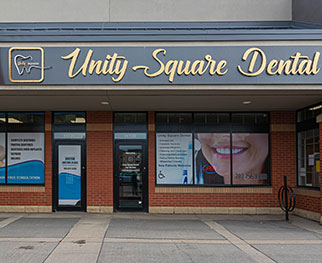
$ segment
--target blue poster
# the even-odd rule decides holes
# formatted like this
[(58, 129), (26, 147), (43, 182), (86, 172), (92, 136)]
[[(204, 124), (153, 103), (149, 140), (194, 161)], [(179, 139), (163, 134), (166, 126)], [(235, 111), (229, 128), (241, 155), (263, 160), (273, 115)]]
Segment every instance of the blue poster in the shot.
[(58, 201), (59, 205), (70, 205), (74, 206), (80, 204), (81, 196), (81, 145), (59, 145), (59, 149), (58, 152), (59, 156), (58, 158), (59, 164), (58, 168), (59, 172), (58, 177)]
[(8, 133), (8, 175), (7, 182), (10, 184), (44, 184), (44, 133)]

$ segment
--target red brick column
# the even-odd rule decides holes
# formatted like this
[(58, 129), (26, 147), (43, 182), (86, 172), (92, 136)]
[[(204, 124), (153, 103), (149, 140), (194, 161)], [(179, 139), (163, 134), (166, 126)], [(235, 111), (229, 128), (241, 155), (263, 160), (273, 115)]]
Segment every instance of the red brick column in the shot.
[(155, 116), (154, 112), (148, 112), (148, 178), (149, 202), (149, 206), (153, 205), (155, 194), (154, 196), (155, 190), (155, 152)]
[(287, 181), (289, 185), (293, 187), (296, 186), (296, 175), (297, 177), (296, 167), (296, 116), (295, 112), (271, 112), (271, 177), (274, 197), (277, 202), (277, 196), (279, 187), (283, 184), (283, 180), (284, 176), (287, 176)]
[(53, 182), (52, 174), (53, 170), (52, 161), (53, 157), (52, 155), (53, 151), (52, 142), (52, 112), (45, 112), (45, 197), (45, 203), (44, 205), (48, 206), (52, 206), (52, 180)]
[(112, 119), (112, 112), (100, 111), (95, 111), (91, 112), (87, 112), (87, 157), (87, 212), (109, 213), (113, 212), (113, 142)]

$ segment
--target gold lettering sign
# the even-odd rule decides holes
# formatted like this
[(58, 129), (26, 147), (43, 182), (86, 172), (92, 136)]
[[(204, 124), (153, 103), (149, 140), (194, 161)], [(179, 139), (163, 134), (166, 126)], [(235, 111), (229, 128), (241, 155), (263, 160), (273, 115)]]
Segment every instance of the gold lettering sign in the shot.
[[(153, 65), (140, 65), (134, 64), (131, 69), (135, 72), (142, 69), (145, 77), (152, 78), (160, 76), (166, 76), (169, 82), (173, 83), (176, 77), (185, 76), (205, 76), (205, 80), (209, 82), (209, 77), (223, 76), (228, 73), (228, 64), (226, 59), (215, 60), (214, 55), (207, 54), (195, 60), (186, 60), (167, 57), (167, 50), (163, 48), (158, 48), (152, 51), (152, 61)], [(236, 70), (244, 76), (253, 77), (259, 76), (264, 74), (269, 76), (284, 75), (315, 75), (319, 73), (320, 69), (320, 52), (316, 51), (311, 57), (304, 55), (299, 52), (290, 55), (288, 59), (270, 58), (261, 48), (255, 47), (250, 47), (242, 54), (241, 61)], [(125, 76), (129, 63), (125, 56), (120, 55), (115, 52), (112, 54), (103, 55), (103, 59), (94, 59), (94, 53), (93, 49), (88, 49), (86, 53), (81, 55), (81, 48), (75, 48), (71, 53), (60, 57), (64, 60), (69, 61), (68, 70), (68, 77), (72, 79), (80, 75), (86, 77), (89, 75), (109, 75), (114, 82), (120, 82)], [(231, 68), (236, 65), (230, 65)], [(232, 75), (237, 73), (233, 71)], [(23, 61), (18, 63), (25, 63)], [(24, 66), (19, 64), (18, 66)]]
[(69, 67), (68, 74), (69, 78), (73, 78), (77, 76), (80, 72), (85, 78), (87, 75), (87, 73), (91, 75), (95, 72), (96, 76), (101, 74), (106, 75), (115, 75), (118, 77), (112, 77), (113, 82), (119, 82), (124, 76), (126, 72), (128, 63), (124, 56), (119, 56), (116, 52), (111, 56), (107, 54), (104, 61), (100, 60), (95, 61), (92, 57), (93, 53), (93, 50), (89, 49), (87, 53), (86, 57), (83, 63), (78, 70), (75, 70), (75, 66), (79, 57), (80, 52), (81, 52), (79, 48), (76, 48), (73, 52), (65, 56), (60, 57), (65, 60), (71, 60)]
[(211, 55), (207, 54), (203, 60), (198, 60), (192, 61), (188, 60), (182, 61), (184, 60), (168, 60), (165, 64), (158, 56), (159, 54), (166, 55), (166, 49), (155, 49), (152, 54), (153, 59), (158, 63), (159, 68), (154, 72), (150, 73), (150, 67), (142, 65), (132, 67), (133, 71), (137, 71), (139, 69), (143, 69), (144, 75), (151, 78), (159, 76), (163, 73), (168, 76), (168, 80), (172, 83), (176, 74), (180, 76), (184, 74), (185, 76), (191, 75), (195, 76), (197, 74), (201, 76), (208, 72), (212, 76), (216, 74), (220, 76), (225, 75), (228, 71), (228, 69), (225, 69), (227, 62), (224, 60), (222, 60), (217, 63), (216, 60), (213, 60)]
[[(268, 62), (266, 55), (262, 49), (256, 48), (250, 48), (246, 50), (242, 57), (242, 60), (245, 61), (250, 57), (250, 61), (246, 71), (239, 64), (237, 67), (239, 72), (244, 75), (249, 77), (253, 77), (261, 74), (266, 70), (267, 75), (273, 75), (277, 74), (279, 75), (283, 74), (288, 75), (304, 75), (302, 74), (311, 75), (316, 75), (320, 71), (319, 64), (320, 52), (315, 52), (312, 61), (308, 56), (304, 56), (299, 52), (292, 56), (286, 61), (282, 60), (273, 59)], [(255, 72), (254, 69), (256, 63), (260, 65), (258, 69)]]

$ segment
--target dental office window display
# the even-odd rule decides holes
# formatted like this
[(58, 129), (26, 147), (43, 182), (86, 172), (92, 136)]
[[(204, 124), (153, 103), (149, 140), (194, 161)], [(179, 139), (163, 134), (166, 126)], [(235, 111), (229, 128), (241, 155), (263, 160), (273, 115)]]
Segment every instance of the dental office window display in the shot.
[(19, 184), (44, 184), (44, 133), (8, 133), (8, 179), (7, 177), (8, 183)]
[[(241, 184), (248, 185), (268, 185), (268, 176), (269, 164), (268, 159), (269, 151), (268, 134), (264, 133), (232, 133), (232, 142), (230, 138), (230, 133), (197, 133), (195, 136), (195, 184), (218, 185), (228, 185), (232, 183), (235, 185)], [(231, 181), (231, 175), (233, 176)]]
[(196, 133), (195, 136), (195, 184), (205, 184), (209, 185), (217, 184), (215, 185), (230, 184), (231, 180), (230, 157), (231, 159), (230, 150), (230, 133)]
[(260, 185), (266, 185), (269, 183), (268, 180), (269, 162), (268, 158), (269, 152), (269, 137), (267, 133), (232, 133), (232, 150), (233, 184)]
[(157, 163), (156, 172), (157, 184), (193, 184), (193, 178), (192, 173), (193, 169), (192, 156), (193, 155), (192, 150), (192, 133), (156, 133), (157, 153)]

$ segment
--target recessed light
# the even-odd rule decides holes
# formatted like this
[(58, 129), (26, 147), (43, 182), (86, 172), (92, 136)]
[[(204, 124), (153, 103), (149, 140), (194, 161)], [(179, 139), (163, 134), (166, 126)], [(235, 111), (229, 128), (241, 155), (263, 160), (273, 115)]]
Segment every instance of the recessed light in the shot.
[(244, 105), (248, 105), (252, 103), (251, 101), (244, 101), (242, 102)]
[(101, 104), (104, 105), (108, 105), (110, 103), (106, 101), (102, 101)]

